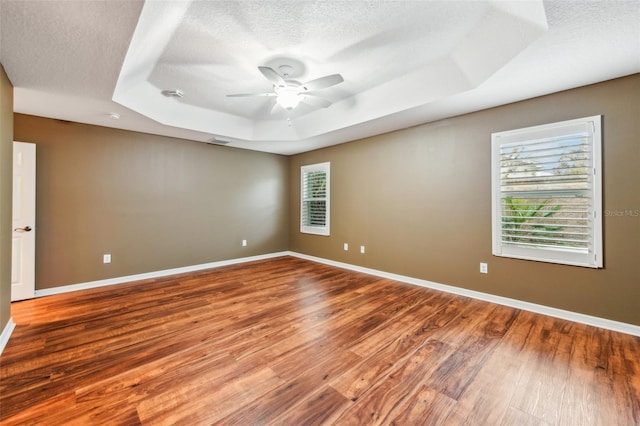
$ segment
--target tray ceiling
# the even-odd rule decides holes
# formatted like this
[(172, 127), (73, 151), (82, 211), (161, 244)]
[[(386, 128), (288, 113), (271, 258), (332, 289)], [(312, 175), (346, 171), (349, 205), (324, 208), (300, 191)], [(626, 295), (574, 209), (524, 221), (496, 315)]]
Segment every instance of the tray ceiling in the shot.
[[(38, 2), (1, 0), (0, 59), (15, 87), (15, 111), (24, 113), (204, 141), (214, 137), (236, 147), (285, 154), (296, 153), (638, 72), (640, 68), (640, 2), (490, 1), (463, 2), (409, 1), (275, 1), (58, 1)], [(302, 82), (339, 72), (345, 81), (316, 93), (334, 104), (325, 109), (302, 104), (292, 111), (277, 108), (271, 113), (275, 97), (229, 98), (226, 94), (272, 92), (272, 85), (259, 71), (257, 66), (269, 66), (278, 71), (282, 65), (290, 66), (288, 77)], [(183, 98), (163, 97), (162, 90), (180, 90)], [(109, 113), (118, 113), (120, 120), (109, 119)]]

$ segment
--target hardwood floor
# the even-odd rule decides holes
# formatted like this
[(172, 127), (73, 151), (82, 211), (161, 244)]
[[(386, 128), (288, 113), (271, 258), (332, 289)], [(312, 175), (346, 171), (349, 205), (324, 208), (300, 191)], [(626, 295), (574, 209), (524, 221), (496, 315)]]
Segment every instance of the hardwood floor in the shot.
[(189, 274), (83, 291), (15, 303), (11, 309), (16, 328), (0, 360), (0, 423), (8, 424), (160, 424), (299, 425), (324, 424), (356, 425), (369, 424), (414, 425), (430, 424), (513, 425), (640, 425), (640, 338), (622, 334), (288, 257), (284, 257)]

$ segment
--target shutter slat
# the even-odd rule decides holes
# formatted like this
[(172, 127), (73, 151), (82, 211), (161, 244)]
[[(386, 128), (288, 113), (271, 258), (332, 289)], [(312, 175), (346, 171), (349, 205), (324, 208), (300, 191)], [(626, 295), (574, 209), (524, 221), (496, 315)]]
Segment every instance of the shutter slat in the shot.
[(519, 242), (515, 244), (509, 241), (502, 240), (502, 243), (506, 245), (512, 245), (523, 246), (533, 248), (545, 249), (543, 248), (552, 249), (557, 249), (561, 247), (564, 249), (573, 251), (578, 252), (588, 252), (589, 246), (585, 244), (584, 246), (562, 246), (551, 244), (543, 244), (535, 243)]
[[(590, 232), (588, 230), (584, 232), (555, 231), (536, 231), (536, 235), (560, 235), (583, 236), (589, 236)], [(504, 232), (511, 236), (516, 236), (524, 234), (529, 234), (532, 232), (529, 230), (509, 229)]]
[(573, 132), (562, 135), (556, 135), (549, 137), (538, 138), (525, 141), (520, 140), (513, 142), (508, 142), (502, 143), (500, 148), (501, 150), (513, 148), (519, 148), (523, 146), (534, 146), (543, 144), (560, 143), (568, 141), (578, 140), (587, 138), (588, 141), (591, 136), (589, 132), (584, 131), (584, 127), (581, 132)]
[[(570, 161), (588, 161), (590, 157), (589, 153), (581, 151), (577, 152), (562, 152), (552, 153), (548, 151), (540, 152), (535, 155), (521, 155), (521, 153), (509, 155), (508, 153), (501, 156), (501, 161), (500, 163), (501, 167), (514, 166), (531, 166), (534, 162), (541, 164), (557, 162), (560, 159)], [(540, 161), (546, 159), (556, 159), (556, 161)]]

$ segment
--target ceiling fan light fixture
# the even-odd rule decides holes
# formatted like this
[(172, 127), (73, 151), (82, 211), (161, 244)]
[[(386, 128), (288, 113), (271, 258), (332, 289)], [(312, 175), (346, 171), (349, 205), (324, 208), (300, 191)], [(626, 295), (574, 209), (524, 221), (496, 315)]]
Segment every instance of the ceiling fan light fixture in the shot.
[(284, 108), (288, 110), (294, 109), (299, 105), (304, 96), (296, 93), (285, 93), (283, 94), (279, 94), (276, 98), (277, 103)]
[(286, 110), (293, 110), (302, 102), (313, 107), (327, 108), (333, 103), (318, 96), (314, 93), (308, 93), (331, 87), (344, 81), (343, 77), (339, 74), (327, 75), (301, 84), (298, 80), (287, 79), (296, 71), (292, 66), (282, 65), (279, 68), (280, 74), (272, 68), (267, 66), (259, 66), (258, 68), (262, 75), (273, 84), (273, 92), (257, 93), (226, 94), (227, 97), (276, 97), (275, 102), (271, 110), (271, 114), (278, 110), (278, 106)]
[(274, 89), (276, 93), (276, 102), (285, 109), (290, 110), (296, 108), (304, 98), (304, 95), (300, 94), (298, 87), (292, 86), (285, 86), (283, 87), (275, 87)]

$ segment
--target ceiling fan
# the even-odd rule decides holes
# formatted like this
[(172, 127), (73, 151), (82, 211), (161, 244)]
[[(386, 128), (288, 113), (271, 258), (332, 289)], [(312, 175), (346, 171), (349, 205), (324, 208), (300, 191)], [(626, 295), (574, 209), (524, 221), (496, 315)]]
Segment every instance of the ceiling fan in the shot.
[(286, 65), (282, 65), (278, 67), (280, 74), (271, 67), (263, 66), (259, 66), (258, 68), (265, 78), (273, 84), (273, 92), (249, 94), (230, 94), (226, 97), (276, 97), (276, 102), (271, 111), (272, 115), (280, 106), (286, 110), (291, 110), (297, 107), (301, 102), (311, 106), (326, 108), (333, 103), (312, 93), (311, 92), (334, 86), (344, 81), (343, 77), (339, 74), (334, 74), (322, 77), (303, 83), (288, 78), (293, 71), (293, 67)]

